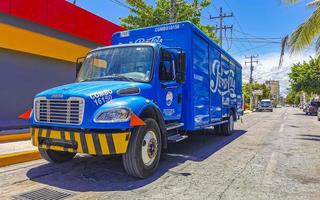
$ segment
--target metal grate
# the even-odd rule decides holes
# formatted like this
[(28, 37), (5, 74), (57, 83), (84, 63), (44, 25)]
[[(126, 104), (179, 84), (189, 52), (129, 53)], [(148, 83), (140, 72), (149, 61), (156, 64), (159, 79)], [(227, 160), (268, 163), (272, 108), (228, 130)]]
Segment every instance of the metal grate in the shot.
[(14, 200), (62, 200), (70, 197), (74, 195), (75, 194), (65, 192), (63, 191), (58, 191), (53, 189), (45, 188), (41, 188), (43, 189), (39, 189), (24, 193), (13, 197)]
[(81, 124), (82, 122), (84, 110), (84, 101), (82, 98), (76, 97), (72, 97), (68, 99), (47, 99), (43, 97), (41, 97), (36, 99), (34, 104), (36, 121), (41, 122), (55, 123), (64, 124)]

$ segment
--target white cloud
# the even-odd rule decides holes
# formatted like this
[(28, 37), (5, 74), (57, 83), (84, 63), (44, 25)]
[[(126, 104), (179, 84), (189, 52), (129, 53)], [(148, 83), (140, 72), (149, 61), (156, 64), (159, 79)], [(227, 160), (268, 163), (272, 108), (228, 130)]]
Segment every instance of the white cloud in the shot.
[[(253, 80), (263, 84), (267, 80), (280, 80), (280, 91), (281, 95), (286, 95), (287, 91), (287, 88), (289, 88), (289, 80), (288, 73), (290, 73), (292, 65), (296, 63), (310, 60), (310, 56), (314, 56), (314, 52), (310, 53), (306, 52), (302, 54), (290, 56), (289, 54), (285, 54), (283, 64), (280, 68), (278, 67), (279, 59), (279, 52), (274, 52), (266, 54), (259, 56), (259, 64), (254, 67), (253, 76)], [(246, 59), (242, 58), (237, 60), (240, 61), (243, 66), (243, 82), (249, 82), (250, 67), (244, 65)]]

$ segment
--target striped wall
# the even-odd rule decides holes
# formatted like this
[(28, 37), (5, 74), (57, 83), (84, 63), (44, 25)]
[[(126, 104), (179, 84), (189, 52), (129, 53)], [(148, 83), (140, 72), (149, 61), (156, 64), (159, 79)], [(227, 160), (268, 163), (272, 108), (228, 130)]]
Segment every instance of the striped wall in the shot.
[(32, 107), (33, 98), (36, 93), (52, 87), (72, 82), (75, 80), (75, 62), (77, 58), (85, 56), (88, 51), (99, 46), (105, 46), (111, 44), (111, 37), (114, 32), (123, 30), (123, 28), (82, 9), (64, 0), (0, 0), (0, 95), (0, 120), (15, 119), (22, 113)]

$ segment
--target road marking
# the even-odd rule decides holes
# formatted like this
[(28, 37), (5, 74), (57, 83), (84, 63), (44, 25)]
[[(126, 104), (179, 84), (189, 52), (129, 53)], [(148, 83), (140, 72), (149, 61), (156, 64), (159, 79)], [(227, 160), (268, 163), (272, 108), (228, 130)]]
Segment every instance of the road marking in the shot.
[(278, 153), (274, 152), (273, 151), (271, 155), (265, 171), (263, 181), (266, 185), (266, 183), (268, 184), (272, 183), (272, 178), (274, 174), (275, 168), (276, 170), (277, 160), (277, 154)]
[(281, 124), (281, 126), (279, 130), (279, 132), (283, 132), (284, 126), (284, 124)]

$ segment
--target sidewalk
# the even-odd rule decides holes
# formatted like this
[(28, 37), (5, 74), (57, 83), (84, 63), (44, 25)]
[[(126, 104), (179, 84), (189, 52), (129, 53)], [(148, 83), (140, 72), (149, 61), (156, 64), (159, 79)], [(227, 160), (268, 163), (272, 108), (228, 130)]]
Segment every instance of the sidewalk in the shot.
[(19, 141), (4, 143), (0, 143), (0, 155), (12, 153), (22, 152), (25, 151), (36, 150), (38, 149), (31, 144), (31, 140), (29, 139), (30, 140)]

